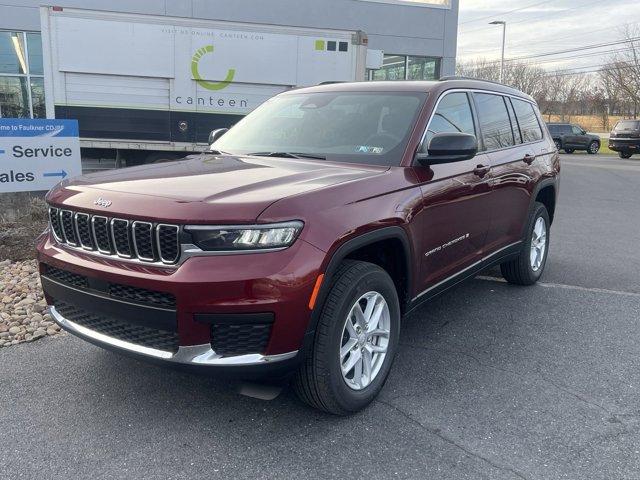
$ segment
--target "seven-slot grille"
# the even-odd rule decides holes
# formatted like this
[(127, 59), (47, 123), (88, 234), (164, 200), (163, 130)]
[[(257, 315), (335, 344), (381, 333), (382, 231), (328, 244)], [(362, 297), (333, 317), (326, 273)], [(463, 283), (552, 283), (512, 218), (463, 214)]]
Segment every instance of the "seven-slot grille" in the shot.
[(106, 255), (139, 260), (151, 263), (175, 264), (178, 260), (180, 255), (179, 233), (180, 229), (177, 225), (155, 224), (139, 221), (131, 222), (125, 219), (112, 218), (64, 209), (49, 207), (49, 213), (50, 225), (56, 239), (61, 243)]

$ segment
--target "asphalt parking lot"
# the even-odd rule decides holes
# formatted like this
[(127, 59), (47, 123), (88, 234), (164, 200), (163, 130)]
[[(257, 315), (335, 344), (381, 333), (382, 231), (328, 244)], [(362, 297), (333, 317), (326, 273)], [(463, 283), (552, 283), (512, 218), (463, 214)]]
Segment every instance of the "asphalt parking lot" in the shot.
[(640, 479), (640, 161), (603, 156), (563, 156), (561, 196), (552, 233), (550, 258), (542, 284), (531, 288), (513, 287), (495, 279), (492, 271), (443, 295), (404, 321), (401, 351), (379, 400), (364, 412), (348, 418), (336, 418), (312, 410), (299, 403), (288, 390), (271, 402), (238, 395), (226, 382), (165, 370), (136, 362), (102, 350), (68, 335), (0, 350), (0, 478), (95, 479), (146, 478), (364, 478), (497, 479)]

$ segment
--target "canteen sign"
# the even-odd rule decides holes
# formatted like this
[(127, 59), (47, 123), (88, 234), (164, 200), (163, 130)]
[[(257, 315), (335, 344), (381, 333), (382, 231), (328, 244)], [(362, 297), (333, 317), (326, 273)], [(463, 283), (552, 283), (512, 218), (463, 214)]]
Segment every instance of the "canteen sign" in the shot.
[(68, 176), (76, 176), (82, 174), (77, 120), (39, 119), (0, 119), (0, 193), (48, 190)]

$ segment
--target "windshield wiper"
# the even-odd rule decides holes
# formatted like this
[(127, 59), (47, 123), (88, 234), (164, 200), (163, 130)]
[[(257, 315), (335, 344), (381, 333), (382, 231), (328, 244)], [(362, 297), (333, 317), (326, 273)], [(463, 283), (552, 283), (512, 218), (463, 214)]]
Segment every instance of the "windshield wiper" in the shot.
[(287, 158), (303, 159), (305, 158), (309, 159), (326, 160), (326, 156), (303, 153), (295, 152), (257, 152), (255, 153), (251, 153), (248, 155), (253, 156), (280, 157)]

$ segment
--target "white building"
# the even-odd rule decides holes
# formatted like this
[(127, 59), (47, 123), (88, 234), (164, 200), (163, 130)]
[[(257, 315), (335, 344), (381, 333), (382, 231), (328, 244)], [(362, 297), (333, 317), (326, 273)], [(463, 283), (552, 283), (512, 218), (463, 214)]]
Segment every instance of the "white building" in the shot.
[[(54, 5), (110, 11), (269, 24), (280, 25), (364, 31), (368, 35), (370, 48), (385, 51), (384, 68), (369, 72), (369, 79), (433, 79), (454, 73), (459, 0), (232, 0), (56, 0)], [(0, 117), (45, 117), (44, 87), (39, 7), (42, 0), (4, 0), (0, 6)]]

